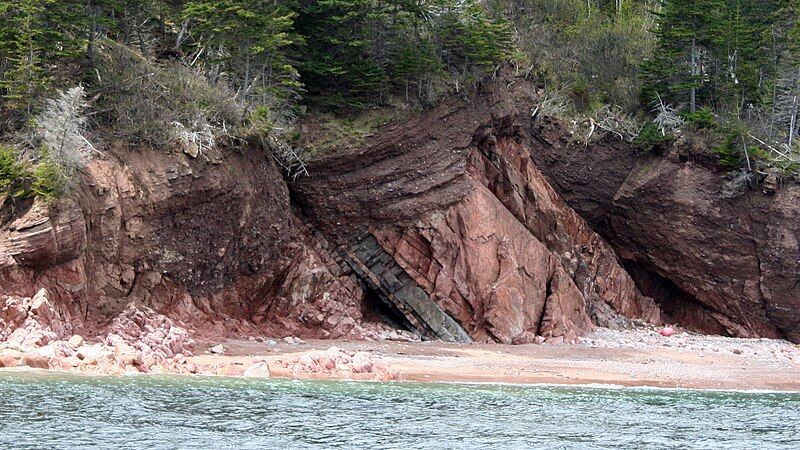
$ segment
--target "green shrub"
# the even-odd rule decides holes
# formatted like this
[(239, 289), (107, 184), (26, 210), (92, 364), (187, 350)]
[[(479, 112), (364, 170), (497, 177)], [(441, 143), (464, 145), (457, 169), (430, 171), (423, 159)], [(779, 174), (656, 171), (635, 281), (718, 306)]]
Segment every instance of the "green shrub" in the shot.
[(0, 193), (7, 193), (11, 198), (20, 199), (38, 197), (48, 200), (57, 197), (65, 192), (68, 185), (67, 178), (63, 173), (58, 164), (51, 160), (46, 151), (42, 151), (40, 161), (33, 166), (20, 161), (17, 153), (13, 148), (0, 145)]
[(17, 155), (11, 148), (0, 146), (0, 191), (4, 191), (21, 176), (22, 171), (17, 159)]
[(640, 151), (642, 153), (650, 152), (658, 154), (662, 153), (671, 142), (676, 138), (670, 134), (663, 134), (659, 128), (655, 123), (647, 123), (642, 129), (634, 140), (634, 143)]
[(695, 130), (713, 130), (717, 124), (715, 114), (708, 108), (701, 108), (693, 112), (684, 111), (679, 114), (690, 129)]
[(760, 147), (748, 147), (749, 156), (751, 160), (762, 161), (770, 161), (771, 157), (768, 151)]
[(176, 63), (163, 64), (142, 56), (126, 46), (115, 42), (107, 42), (98, 52), (94, 61), (98, 76), (92, 90), (98, 92), (96, 106), (101, 112), (98, 116), (99, 121), (108, 126), (115, 138), (134, 143), (144, 142), (153, 146), (167, 146), (180, 139), (175, 128), (192, 133), (207, 133), (212, 130), (215, 135), (223, 135), (226, 130), (237, 129), (244, 117), (244, 109), (236, 99), (236, 95), (221, 82), (213, 86), (204, 76)]
[(531, 71), (548, 84), (552, 84), (576, 101), (576, 110), (585, 111), (593, 99), (599, 99), (613, 105), (622, 106), (626, 113), (639, 109), (639, 94), (641, 83), (638, 75), (640, 63), (652, 54), (655, 35), (649, 31), (650, 27), (652, 3), (646, 2), (625, 2), (625, 11), (608, 15), (599, 9), (607, 9), (612, 2), (589, 2), (581, 0), (491, 0), (487, 4), (502, 8), (514, 23), (517, 36), (517, 45), (527, 58)]
[(589, 90), (589, 85), (584, 78), (577, 78), (568, 89), (569, 97), (577, 110), (583, 112), (590, 108), (591, 98)]
[(8, 193), (11, 197), (18, 198), (27, 196), (27, 190), (25, 187), (30, 176), (29, 170), (24, 164), (19, 161), (18, 154), (13, 148), (0, 145), (0, 193)]
[(742, 166), (742, 159), (740, 154), (732, 151), (726, 147), (718, 147), (715, 151), (718, 157), (720, 162), (726, 169), (730, 170), (734, 170)]
[(45, 156), (34, 168), (32, 172), (32, 181), (30, 187), (31, 195), (42, 198), (47, 200), (52, 199), (60, 195), (64, 192), (67, 185), (67, 179), (62, 172), (57, 164)]
[(744, 155), (742, 151), (741, 135), (735, 130), (730, 130), (725, 133), (723, 143), (714, 149), (714, 153), (717, 155), (722, 166), (729, 170), (735, 170), (741, 168), (745, 161)]
[[(756, 163), (760, 162), (770, 166), (777, 166), (778, 162), (773, 159), (769, 152), (758, 146), (749, 145), (750, 140), (745, 137), (748, 135), (748, 126), (743, 123), (733, 121), (719, 127), (719, 131), (722, 135), (722, 141), (720, 145), (714, 148), (714, 152), (718, 157), (721, 164), (728, 170), (736, 170), (742, 168), (746, 163), (749, 157), (751, 169), (755, 167)], [(747, 154), (745, 156), (745, 146)]]
[(781, 161), (776, 161), (775, 166), (780, 170), (786, 175), (795, 175), (800, 173), (800, 163), (793, 161), (779, 160)]
[(273, 116), (273, 113), (269, 107), (264, 104), (253, 109), (252, 113), (248, 117), (246, 121), (246, 134), (250, 135), (265, 136), (271, 132), (275, 126), (275, 120)]

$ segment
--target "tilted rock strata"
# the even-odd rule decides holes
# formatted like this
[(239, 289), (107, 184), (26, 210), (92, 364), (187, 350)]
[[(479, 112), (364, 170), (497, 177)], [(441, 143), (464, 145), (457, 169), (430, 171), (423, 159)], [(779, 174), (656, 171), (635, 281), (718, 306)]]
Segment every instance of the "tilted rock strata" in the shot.
[[(75, 333), (100, 346), (156, 340), (178, 358), (173, 346), (184, 335), (131, 330), (107, 341), (109, 323), (133, 323), (131, 304), (172, 320), (170, 328), (187, 330), (189, 337), (298, 336), (315, 338), (410, 339), (414, 336), (381, 323), (386, 314), (376, 310), (375, 297), (400, 299), (392, 304), (410, 327), (424, 336), (429, 331), (485, 341), (515, 343), (573, 339), (595, 326), (626, 327), (638, 321), (657, 323), (672, 319), (701, 331), (748, 336), (788, 337), (798, 341), (798, 190), (770, 182), (772, 197), (752, 191), (735, 200), (721, 197), (721, 176), (711, 158), (684, 142), (669, 151), (665, 158), (637, 157), (631, 145), (607, 138), (586, 146), (574, 142), (556, 121), (533, 122), (529, 110), (538, 93), (529, 83), (499, 79), (485, 84), (470, 102), (456, 97), (407, 121), (383, 127), (361, 148), (308, 163), (310, 176), (291, 182), (292, 195), (272, 161), (256, 148), (210, 151), (191, 159), (181, 151), (112, 148), (86, 168), (78, 195), (52, 204), (4, 201), (0, 208), (0, 302), (29, 305), (44, 287), (53, 309), (73, 331), (51, 329), (25, 335), (61, 343)], [(4, 311), (6, 341), (16, 329), (37, 329), (18, 306)], [(379, 262), (363, 269), (352, 257), (366, 238)], [(416, 312), (402, 311), (403, 302), (420, 305)]]
[(743, 337), (784, 337), (800, 343), (800, 186), (786, 182), (772, 195), (766, 195), (756, 186), (733, 198), (726, 194), (726, 175), (710, 148), (711, 144), (701, 138), (681, 139), (662, 156), (637, 156), (633, 147), (612, 137), (584, 148), (564, 138), (564, 128), (557, 122), (532, 125), (526, 137), (537, 165), (563, 198), (604, 236), (630, 268), (638, 283), (660, 301), (671, 320), (700, 331)]
[[(533, 342), (538, 336), (572, 340), (593, 326), (590, 315), (603, 325), (624, 326), (630, 323), (624, 316), (659, 323), (660, 312), (651, 300), (641, 295), (608, 246), (561, 200), (533, 164), (526, 147), (515, 134), (519, 126), (504, 120), (517, 112), (515, 100), (499, 82), (483, 89), (476, 105), (452, 100), (409, 122), (388, 127), (371, 139), (375, 143), (352, 154), (335, 155), (308, 165), (312, 175), (291, 184), (298, 201), (309, 218), (332, 239), (345, 246), (366, 232), (374, 236), (414, 281), (475, 339), (514, 343)], [(379, 279), (383, 273), (371, 273)]]
[[(111, 148), (103, 158), (92, 161), (86, 169), (76, 197), (52, 203), (12, 204), (10, 199), (0, 206), (0, 302), (13, 298), (33, 297), (41, 288), (47, 288), (50, 300), (79, 320), (82, 334), (101, 337), (101, 328), (119, 316), (130, 303), (141, 304), (169, 317), (196, 335), (212, 337), (258, 335), (366, 339), (394, 338), (409, 339), (377, 321), (363, 320), (363, 291), (351, 273), (344, 272), (290, 209), (287, 187), (273, 162), (255, 149), (206, 155), (206, 159), (190, 159), (181, 152)], [(130, 336), (126, 340), (131, 344), (140, 337)]]

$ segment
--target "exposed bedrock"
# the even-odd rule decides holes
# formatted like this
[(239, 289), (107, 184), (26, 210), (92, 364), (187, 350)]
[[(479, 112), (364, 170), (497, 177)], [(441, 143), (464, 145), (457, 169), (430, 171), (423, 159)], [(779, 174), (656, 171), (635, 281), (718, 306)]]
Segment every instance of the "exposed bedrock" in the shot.
[(363, 292), (355, 277), (341, 268), (291, 210), (286, 184), (272, 161), (261, 150), (249, 148), (191, 157), (179, 151), (157, 151), (149, 149), (110, 149), (86, 168), (80, 190), (74, 198), (47, 205), (40, 202), (14, 203), (6, 199), (0, 216), (0, 302), (9, 297), (31, 298), (43, 287), (56, 307), (69, 311), (77, 333), (95, 334), (132, 303), (144, 305), (181, 322), (199, 334), (212, 338), (252, 333), (280, 336), (375, 338), (396, 335), (389, 327), (363, 319)]
[[(626, 326), (631, 318), (660, 323), (660, 311), (652, 300), (641, 294), (610, 248), (563, 202), (534, 165), (518, 124), (509, 118), (516, 116), (518, 103), (502, 83), (498, 82), (484, 86), (476, 102), (468, 103), (453, 99), (411, 121), (384, 128), (370, 140), (371, 144), (349, 154), (337, 154), (311, 163), (308, 168), (311, 176), (292, 183), (293, 196), (309, 219), (335, 243), (346, 249), (365, 236), (375, 239), (410, 279), (460, 325), (473, 339), (515, 343), (533, 342), (537, 337), (571, 340), (597, 323), (606, 326)], [(385, 277), (381, 269), (366, 274), (379, 280)]]
[[(721, 195), (722, 174), (702, 145), (680, 142), (663, 157), (637, 157), (630, 145), (608, 138), (587, 146), (574, 143), (565, 127), (551, 120), (533, 124), (530, 114), (538, 92), (530, 83), (499, 78), (484, 85), (469, 101), (455, 97), (409, 120), (382, 127), (363, 146), (308, 162), (309, 175), (287, 184), (269, 157), (260, 148), (228, 149), (192, 156), (177, 150), (109, 148), (85, 169), (77, 195), (54, 203), (4, 201), (0, 207), (0, 305), (32, 305), (42, 288), (65, 330), (104, 342), (107, 328), (128, 311), (147, 311), (150, 317), (166, 316), (195, 339), (255, 334), (279, 337), (409, 339), (417, 336), (455, 341), (495, 341), (505, 343), (572, 340), (595, 326), (626, 327), (638, 321), (652, 323), (671, 321), (706, 332), (744, 336), (786, 337), (800, 342), (798, 263), (799, 192), (797, 186), (781, 186), (771, 197), (754, 190), (732, 200)], [(0, 333), (8, 337), (25, 322), (32, 331), (47, 329), (17, 315), (0, 318)], [(16, 334), (14, 342), (34, 342), (40, 334)]]
[(750, 189), (735, 198), (724, 197), (725, 174), (702, 138), (681, 139), (663, 156), (638, 157), (632, 147), (610, 138), (587, 148), (570, 142), (557, 122), (528, 127), (524, 141), (529, 143), (536, 164), (563, 198), (613, 246), (644, 292), (658, 300), (669, 319), (701, 331), (744, 337), (784, 337), (800, 343), (800, 187), (792, 183), (781, 185), (774, 195), (767, 195), (760, 189)]

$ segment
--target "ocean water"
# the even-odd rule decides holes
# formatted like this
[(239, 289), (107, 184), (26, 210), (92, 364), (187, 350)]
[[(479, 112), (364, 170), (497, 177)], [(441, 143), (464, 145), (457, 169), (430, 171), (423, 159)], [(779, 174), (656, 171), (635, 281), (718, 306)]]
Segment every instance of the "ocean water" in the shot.
[(395, 449), (547, 449), (642, 448), (800, 449), (800, 394), (723, 392), (624, 388), (400, 383), (337, 382), (138, 376), (115, 378), (93, 378), (47, 373), (0, 372), (0, 449), (278, 449), (311, 448)]

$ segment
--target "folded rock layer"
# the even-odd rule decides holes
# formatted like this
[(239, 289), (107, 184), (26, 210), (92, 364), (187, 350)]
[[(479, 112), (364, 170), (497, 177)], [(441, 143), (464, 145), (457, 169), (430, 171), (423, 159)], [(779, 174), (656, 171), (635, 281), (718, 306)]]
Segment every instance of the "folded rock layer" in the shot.
[[(140, 334), (124, 333), (109, 343), (108, 327), (141, 309), (196, 339), (258, 335), (316, 338), (391, 339), (435, 338), (463, 342), (472, 340), (508, 343), (572, 340), (595, 326), (620, 328), (639, 322), (659, 324), (667, 320), (705, 332), (749, 336), (786, 337), (800, 342), (798, 327), (798, 188), (780, 185), (772, 197), (754, 191), (732, 200), (721, 195), (722, 175), (712, 161), (676, 144), (665, 158), (637, 157), (632, 146), (611, 136), (586, 145), (576, 143), (558, 121), (534, 121), (530, 115), (539, 93), (532, 84), (507, 77), (485, 83), (469, 101), (456, 96), (413, 118), (382, 127), (363, 145), (308, 162), (309, 176), (286, 183), (266, 151), (255, 147), (215, 150), (192, 156), (180, 151), (111, 147), (85, 169), (77, 194), (50, 204), (4, 200), (0, 208), (0, 300), (15, 308), (2, 319), (4, 340), (25, 326), (37, 333), (13, 335), (18, 352), (42, 335), (57, 341), (79, 334), (101, 345), (120, 345)], [(49, 310), (58, 311), (60, 332), (41, 330), (18, 307), (34, 303), (40, 290), (46, 288)], [(180, 335), (182, 353), (190, 352), (189, 336)], [(148, 339), (171, 334), (147, 332)]]
[[(311, 163), (308, 168), (312, 175), (292, 183), (293, 196), (309, 219), (332, 239), (347, 248), (366, 234), (374, 238), (402, 269), (407, 276), (475, 339), (512, 343), (532, 342), (539, 337), (571, 340), (593, 327), (593, 322), (606, 326), (625, 326), (632, 318), (654, 323), (661, 322), (660, 311), (652, 300), (640, 294), (631, 278), (618, 262), (614, 253), (584, 221), (562, 201), (535, 166), (523, 138), (521, 126), (512, 120), (518, 113), (519, 103), (499, 82), (483, 88), (477, 104), (454, 99), (406, 123), (386, 127), (370, 139), (371, 144), (352, 153), (340, 153)], [(380, 269), (367, 274), (380, 280), (384, 276)]]

